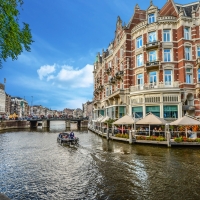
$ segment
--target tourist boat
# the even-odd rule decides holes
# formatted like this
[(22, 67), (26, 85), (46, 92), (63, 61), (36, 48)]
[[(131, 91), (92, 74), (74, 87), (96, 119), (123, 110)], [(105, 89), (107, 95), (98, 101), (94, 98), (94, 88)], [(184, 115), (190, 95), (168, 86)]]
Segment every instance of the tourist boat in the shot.
[(61, 144), (74, 145), (78, 145), (79, 141), (79, 138), (77, 137), (72, 138), (74, 139), (70, 138), (70, 134), (66, 132), (62, 132), (64, 133), (59, 133), (58, 138), (57, 136), (57, 141)]

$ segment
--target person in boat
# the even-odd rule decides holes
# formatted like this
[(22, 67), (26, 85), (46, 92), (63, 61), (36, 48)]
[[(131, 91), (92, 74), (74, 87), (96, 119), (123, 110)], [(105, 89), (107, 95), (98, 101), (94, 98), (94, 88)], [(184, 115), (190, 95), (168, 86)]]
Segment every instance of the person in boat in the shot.
[(74, 135), (73, 131), (71, 131), (69, 137), (71, 138), (69, 139), (74, 139)]

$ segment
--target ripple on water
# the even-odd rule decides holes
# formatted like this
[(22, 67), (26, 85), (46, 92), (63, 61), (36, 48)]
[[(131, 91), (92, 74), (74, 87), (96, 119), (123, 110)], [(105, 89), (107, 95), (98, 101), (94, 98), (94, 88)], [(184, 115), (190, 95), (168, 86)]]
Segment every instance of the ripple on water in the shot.
[(200, 195), (199, 185), (200, 181), (199, 169), (200, 163), (200, 149), (185, 149), (181, 148), (171, 149), (160, 147), (144, 146), (140, 145), (134, 146), (118, 142), (108, 141), (90, 132), (78, 132), (74, 133), (80, 138), (80, 144), (78, 148), (71, 148), (67, 146), (61, 146), (55, 141), (59, 132), (30, 132), (24, 131), (0, 134), (0, 192), (5, 194), (12, 199), (21, 200), (30, 200), (41, 199), (45, 200), (72, 199), (123, 199), (179, 199), (180, 196), (186, 199), (199, 199)]

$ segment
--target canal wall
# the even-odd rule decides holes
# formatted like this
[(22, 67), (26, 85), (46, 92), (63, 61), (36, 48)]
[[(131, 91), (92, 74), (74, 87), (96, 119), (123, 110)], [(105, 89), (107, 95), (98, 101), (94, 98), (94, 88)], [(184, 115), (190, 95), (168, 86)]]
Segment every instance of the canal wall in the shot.
[(0, 132), (1, 130), (14, 129), (23, 129), (30, 128), (30, 122), (28, 121), (18, 121), (10, 120), (8, 121), (4, 121), (0, 122)]

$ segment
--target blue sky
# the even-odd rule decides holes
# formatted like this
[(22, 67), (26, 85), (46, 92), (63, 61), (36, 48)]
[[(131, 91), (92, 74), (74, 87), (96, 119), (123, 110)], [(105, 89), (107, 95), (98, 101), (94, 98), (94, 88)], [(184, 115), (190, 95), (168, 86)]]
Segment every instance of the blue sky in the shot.
[[(3, 67), (0, 71), (0, 80), (1, 84), (6, 77), (6, 92), (12, 96), (17, 96), (26, 99), (30, 106), (33, 98), (33, 105), (41, 105), (53, 109), (62, 110), (65, 108), (82, 108), (82, 104), (93, 99), (93, 65), (97, 52), (102, 52), (102, 49), (106, 49), (110, 43), (114, 38), (117, 16), (120, 16), (123, 22), (128, 23), (133, 14), (135, 5), (138, 3), (141, 9), (147, 9), (151, 1), (121, 0), (30, 0), (25, 0), (21, 10), (20, 8), (20, 22), (25, 22), (29, 24), (32, 32), (34, 42), (31, 47), (31, 52), (23, 52), (14, 62), (10, 59), (3, 63)], [(165, 4), (167, 0), (154, 0), (152, 3), (160, 8)], [(189, 3), (192, 1), (175, 1), (178, 3)]]

